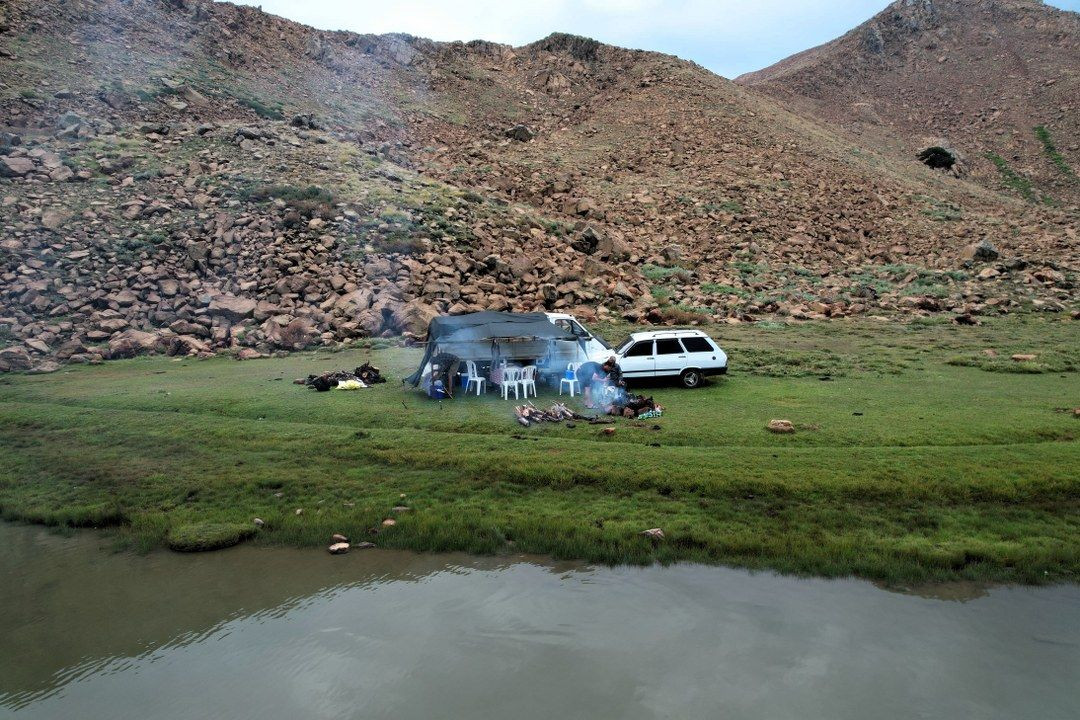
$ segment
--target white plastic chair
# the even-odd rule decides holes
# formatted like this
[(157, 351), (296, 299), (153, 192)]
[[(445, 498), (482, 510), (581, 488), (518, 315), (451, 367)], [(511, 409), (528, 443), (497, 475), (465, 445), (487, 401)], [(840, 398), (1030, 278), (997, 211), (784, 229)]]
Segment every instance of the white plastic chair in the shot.
[(579, 394), (582, 392), (576, 376), (576, 372), (580, 365), (579, 363), (568, 363), (567, 370), (574, 376), (571, 378), (563, 377), (560, 381), (560, 385), (559, 394), (562, 395), (564, 387), (568, 387), (570, 398), (574, 397), (575, 391)]
[(466, 370), (468, 377), (468, 381), (466, 389), (466, 395), (475, 383), (476, 389), (476, 395), (479, 396), (483, 392), (487, 379), (480, 375), (477, 369), (474, 361), (466, 361)]
[(518, 382), (522, 389), (525, 398), (527, 399), (529, 395), (529, 390), (531, 387), (533, 398), (537, 397), (536, 380), (537, 368), (534, 364), (522, 368)]
[(513, 388), (515, 393), (515, 399), (519, 399), (519, 392), (521, 376), (521, 369), (517, 368), (511, 368), (507, 367), (502, 369), (502, 377), (501, 386), (504, 400), (508, 398), (508, 393), (509, 389)]

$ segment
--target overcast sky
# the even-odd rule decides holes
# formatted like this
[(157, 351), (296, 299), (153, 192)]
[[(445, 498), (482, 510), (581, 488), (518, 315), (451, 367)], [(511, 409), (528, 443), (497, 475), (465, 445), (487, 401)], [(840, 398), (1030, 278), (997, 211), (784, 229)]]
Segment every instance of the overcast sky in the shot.
[[(556, 31), (584, 35), (615, 45), (665, 52), (694, 61), (729, 79), (747, 71), (760, 69), (794, 53), (833, 39), (876, 14), (887, 5), (888, 0), (643, 0), (533, 0), (524, 3), (511, 0), (255, 0), (244, 4), (261, 6), (262, 10), (323, 29), (373, 33), (403, 32), (442, 41), (482, 39), (515, 45), (527, 44)], [(1048, 4), (1080, 12), (1080, 0), (1054, 0)]]

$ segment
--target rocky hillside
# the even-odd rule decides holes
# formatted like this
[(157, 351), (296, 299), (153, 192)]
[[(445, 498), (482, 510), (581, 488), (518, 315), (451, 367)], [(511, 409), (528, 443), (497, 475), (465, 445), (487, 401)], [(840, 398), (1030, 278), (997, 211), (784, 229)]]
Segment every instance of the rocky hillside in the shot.
[(736, 81), (861, 135), (866, 142), (880, 143), (907, 158), (932, 145), (943, 145), (960, 153), (962, 170), (983, 184), (1035, 202), (1075, 206), (1080, 196), (1080, 14), (1055, 9), (1037, 0), (897, 0), (875, 17), (830, 43), (802, 52), (771, 67), (741, 77)]
[(0, 369), (53, 368), (45, 358), (90, 362), (148, 351), (202, 354), (227, 350), (243, 356), (371, 336), (421, 332), (433, 313), (485, 309), (570, 309), (587, 317), (609, 314), (658, 323), (941, 313), (972, 323), (982, 314), (1027, 309), (1072, 310), (1078, 251), (1075, 209), (1025, 202), (860, 144), (858, 139), (679, 59), (557, 34), (521, 49), (481, 42), (442, 44), (415, 38), (320, 32), (246, 7), (197, 0), (15, 0), (0, 9), (0, 201), (5, 211), (0, 222)]

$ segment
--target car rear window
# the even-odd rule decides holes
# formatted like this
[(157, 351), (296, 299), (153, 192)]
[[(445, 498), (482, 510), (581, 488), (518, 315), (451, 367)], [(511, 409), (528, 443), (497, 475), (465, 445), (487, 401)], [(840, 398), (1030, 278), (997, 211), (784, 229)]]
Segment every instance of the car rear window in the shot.
[(685, 337), (681, 339), (683, 344), (688, 352), (713, 352), (714, 350), (709, 341), (705, 338), (693, 336), (694, 337)]
[(677, 339), (662, 339), (656, 341), (657, 345), (657, 354), (661, 355), (674, 354), (681, 354), (684, 352), (682, 347)]
[(625, 353), (625, 357), (636, 357), (652, 355), (653, 342), (651, 340), (639, 342), (633, 346)]

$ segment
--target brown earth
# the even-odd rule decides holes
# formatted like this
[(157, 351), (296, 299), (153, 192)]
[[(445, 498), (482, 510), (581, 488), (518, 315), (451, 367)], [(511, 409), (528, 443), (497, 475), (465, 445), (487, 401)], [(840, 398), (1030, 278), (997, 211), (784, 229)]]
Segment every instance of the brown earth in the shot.
[(406, 36), (371, 36), (317, 31), (252, 9), (198, 0), (71, 0), (59, 4), (17, 0), (0, 8), (0, 204), (0, 345), (0, 370), (40, 365), (45, 355), (90, 362), (149, 351), (201, 354), (230, 349), (240, 356), (377, 335), (421, 332), (433, 313), (489, 309), (570, 309), (585, 316), (615, 314), (642, 321), (688, 323), (710, 314), (737, 320), (839, 317), (855, 314), (949, 314), (970, 323), (985, 313), (1075, 308), (1077, 207), (1036, 202), (930, 169), (892, 146), (866, 143), (850, 130), (789, 109), (766, 92), (740, 86), (677, 58), (557, 34), (521, 49), (483, 42), (442, 44)]
[[(929, 145), (945, 145), (960, 151), (965, 172), (978, 182), (1028, 199), (1076, 206), (1080, 194), (1080, 15), (1045, 5), (1039, 0), (898, 0), (870, 20), (830, 43), (799, 53), (768, 68), (742, 76), (735, 81), (766, 93), (784, 104), (850, 130), (860, 139), (910, 158)], [(1021, 178), (1020, 183), (1006, 176), (987, 155), (994, 154)], [(1054, 151), (1035, 132), (1042, 127)]]

